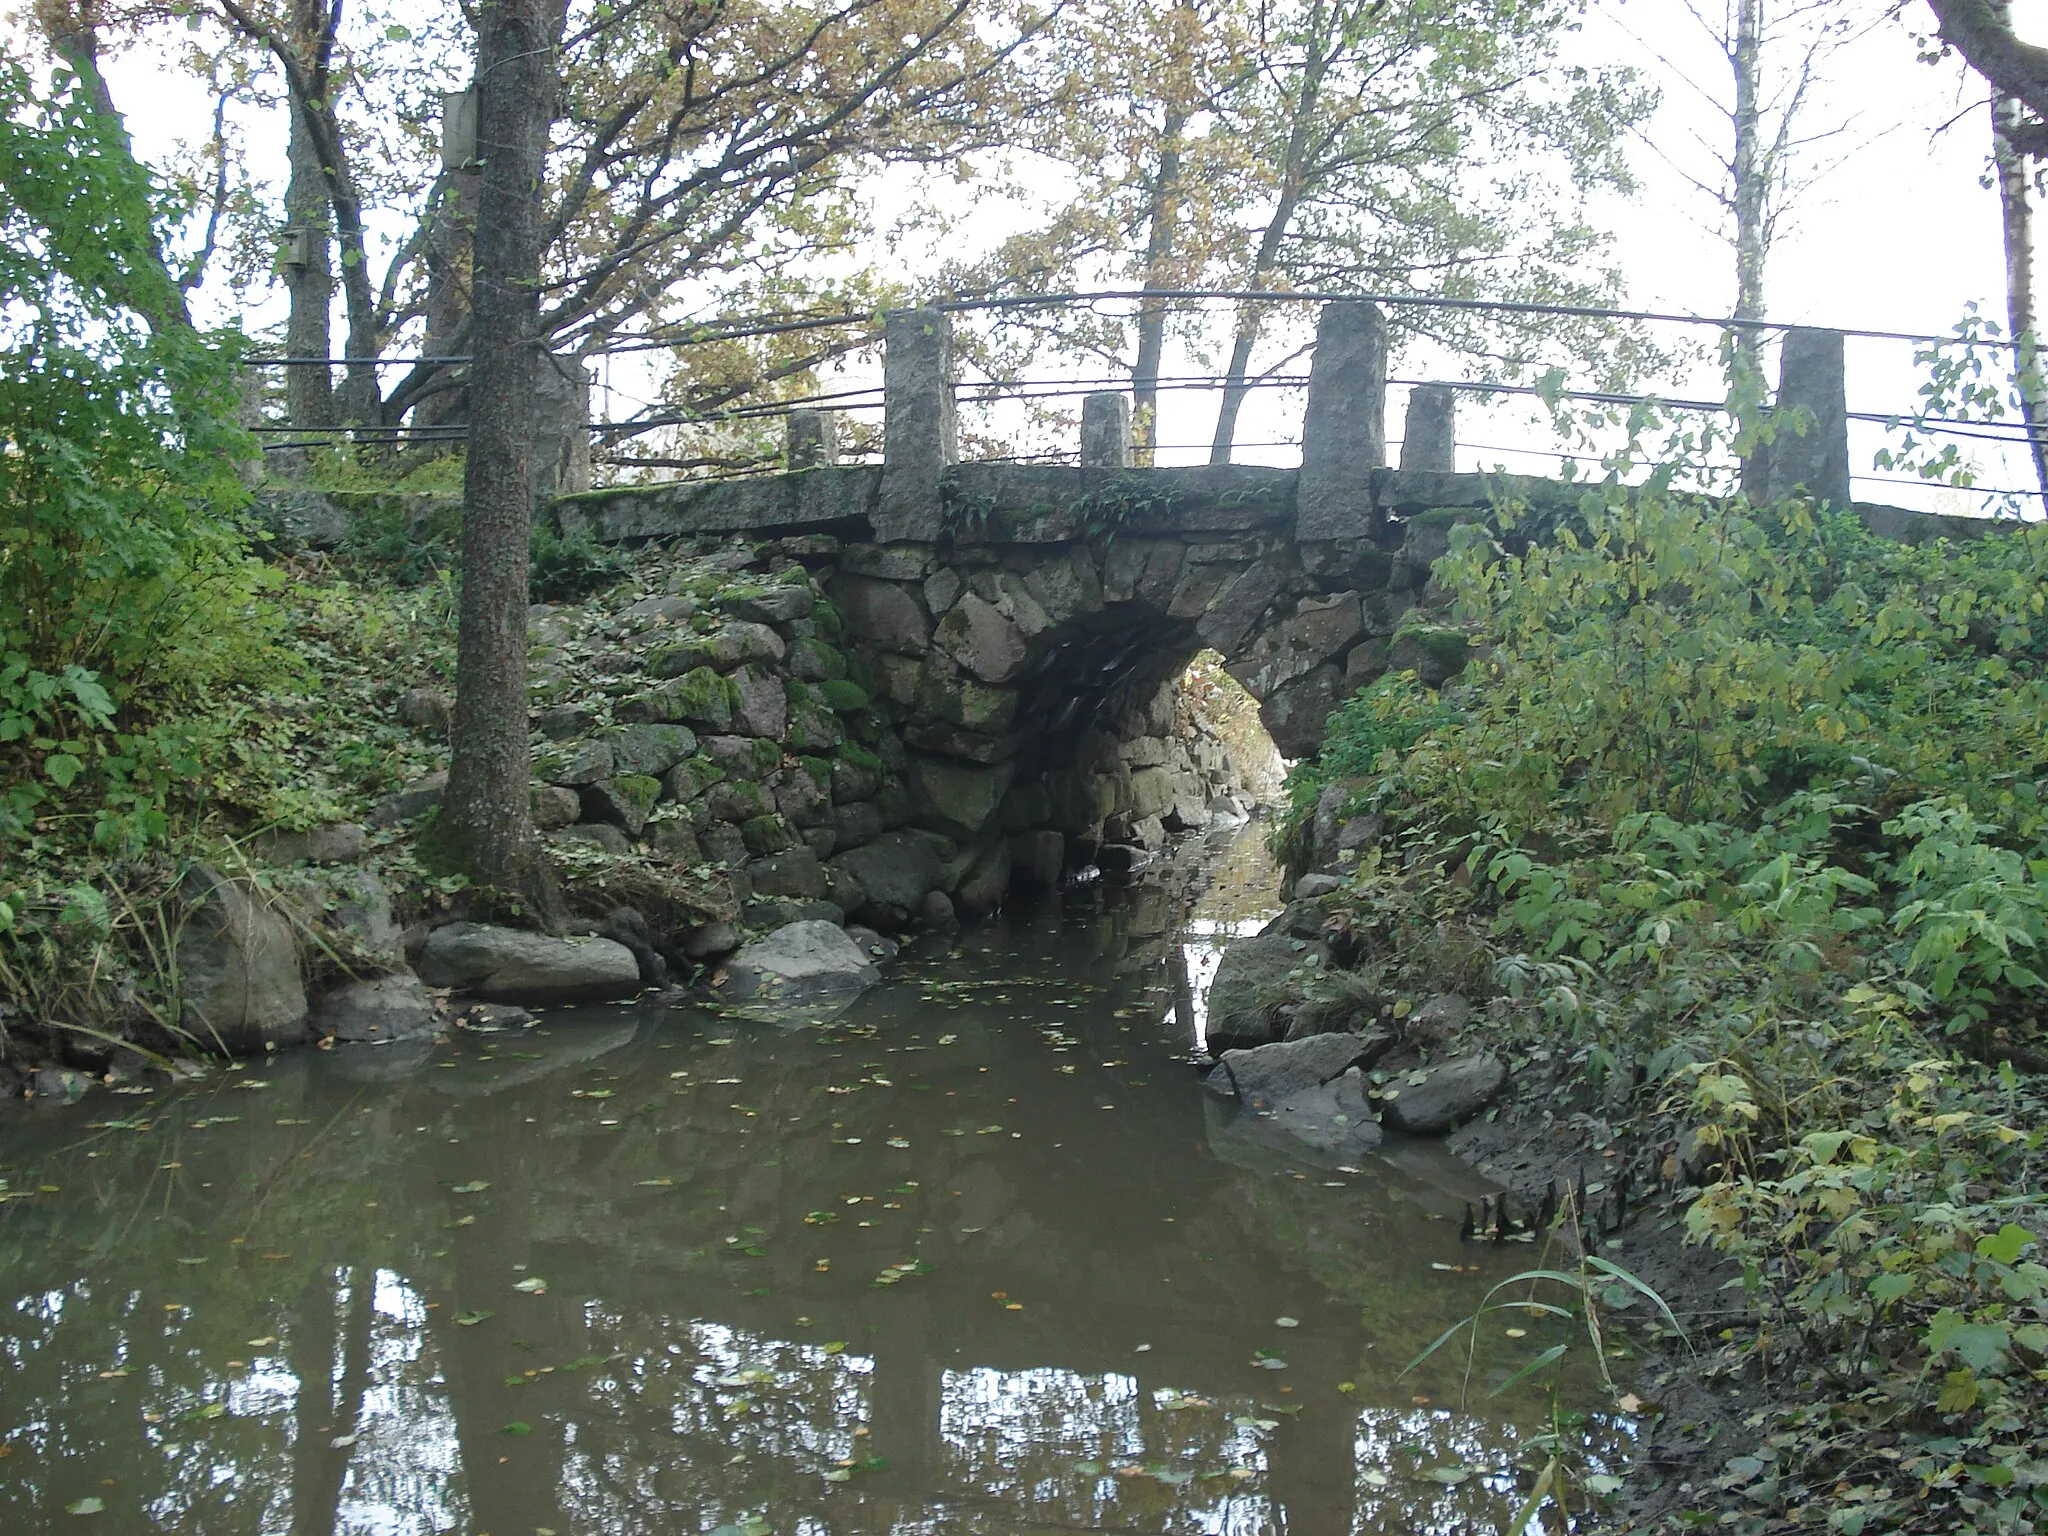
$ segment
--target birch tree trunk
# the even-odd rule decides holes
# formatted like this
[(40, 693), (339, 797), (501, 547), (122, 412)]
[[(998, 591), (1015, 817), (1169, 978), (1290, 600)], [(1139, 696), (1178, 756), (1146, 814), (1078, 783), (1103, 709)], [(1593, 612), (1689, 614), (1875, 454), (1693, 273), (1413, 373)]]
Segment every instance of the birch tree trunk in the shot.
[[(2048, 407), (2039, 358), (2033, 291), (2033, 248), (2027, 158), (2016, 142), (2027, 116), (2017, 97), (1995, 91), (1992, 100), (1993, 150), (2002, 215), (2008, 327), (2016, 346), (2015, 379), (2029, 433), (2031, 455), (2044, 503), (2048, 507)], [(2004, 0), (1996, 7), (2004, 20), (2010, 23), (2010, 5)]]

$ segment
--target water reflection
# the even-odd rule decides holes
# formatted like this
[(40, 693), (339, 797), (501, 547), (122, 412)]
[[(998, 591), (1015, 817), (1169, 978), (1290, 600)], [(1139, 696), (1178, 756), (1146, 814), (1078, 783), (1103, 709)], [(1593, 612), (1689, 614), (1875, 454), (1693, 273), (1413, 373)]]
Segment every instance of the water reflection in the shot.
[[(0, 1207), (0, 1283), (8, 1373), (0, 1390), (0, 1530), (85, 1530), (66, 1509), (99, 1504), (92, 1528), (119, 1533), (533, 1533), (1055, 1531), (1369, 1533), (1492, 1528), (1512, 1509), (1516, 1447), (1544, 1413), (1534, 1389), (1484, 1396), (1526, 1357), (1490, 1339), (1460, 1411), (1462, 1357), (1400, 1380), (1401, 1366), (1514, 1262), (1458, 1243), (1443, 1171), (1426, 1162), (1341, 1175), (1221, 1136), (1180, 1054), (1194, 873), (1167, 866), (1140, 892), (1093, 892), (910, 958), (891, 982), (825, 1031), (775, 1031), (705, 1010), (553, 1016), (521, 1036), (462, 1039), (417, 1062), (371, 1050), (284, 1059), (186, 1088), (37, 1112), (0, 1127), (0, 1165), (13, 1189), (54, 1188)], [(1619, 1448), (1624, 1429), (1596, 1423), (1589, 1433)]]

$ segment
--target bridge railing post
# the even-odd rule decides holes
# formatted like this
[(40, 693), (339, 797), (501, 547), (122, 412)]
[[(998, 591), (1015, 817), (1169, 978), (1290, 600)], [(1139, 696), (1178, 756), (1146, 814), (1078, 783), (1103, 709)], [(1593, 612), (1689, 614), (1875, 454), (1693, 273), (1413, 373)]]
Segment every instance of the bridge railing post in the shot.
[(1455, 390), (1446, 385), (1429, 384), (1412, 386), (1407, 399), (1399, 467), (1405, 471), (1423, 471), (1449, 474), (1455, 472), (1456, 422)]
[(786, 469), (796, 471), (838, 465), (840, 452), (838, 412), (823, 410), (794, 410), (786, 418)]
[(883, 466), (874, 526), (878, 542), (937, 540), (941, 531), (941, 483), (948, 468), (958, 460), (951, 316), (933, 307), (888, 314), (884, 324), (883, 396), (884, 422)]
[(1297, 538), (1305, 540), (1363, 537), (1372, 532), (1378, 522), (1371, 471), (1385, 467), (1385, 401), (1387, 346), (1384, 318), (1377, 306), (1366, 300), (1343, 300), (1325, 304), (1319, 317), (1304, 419), (1302, 461), (1297, 490)]
[(1801, 489), (1818, 500), (1842, 508), (1851, 504), (1844, 333), (1812, 328), (1791, 328), (1783, 335), (1776, 409), (1804, 408), (1813, 417), (1803, 434), (1784, 429), (1762, 450), (1766, 459), (1762, 478), (1766, 499), (1777, 500)]
[(1086, 395), (1082, 402), (1080, 460), (1083, 467), (1125, 469), (1132, 465), (1132, 414), (1130, 396), (1119, 392), (1099, 392)]

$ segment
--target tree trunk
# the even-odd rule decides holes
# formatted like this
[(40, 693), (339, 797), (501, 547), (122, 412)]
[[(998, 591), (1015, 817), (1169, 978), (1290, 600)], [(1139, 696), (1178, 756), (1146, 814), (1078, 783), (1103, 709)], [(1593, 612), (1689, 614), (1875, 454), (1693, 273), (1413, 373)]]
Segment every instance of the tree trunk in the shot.
[[(1282, 161), (1277, 206), (1262, 236), (1247, 287), (1260, 290), (1276, 266), (1294, 214), (1303, 195), (1308, 173), (1308, 144), (1320, 98), (1320, 86), (1329, 65), (1328, 38), (1319, 29), (1326, 17), (1319, 6), (1310, 14), (1308, 46)], [(1249, 388), (1247, 382), (1251, 357), (1264, 319), (1256, 302), (1241, 305), (1210, 457), (1212, 466), (1230, 463), (1237, 419)]]
[[(1142, 281), (1147, 288), (1167, 286), (1165, 266), (1174, 244), (1177, 193), (1182, 159), (1180, 139), (1188, 120), (1188, 113), (1171, 108), (1164, 117), (1160, 158), (1147, 210), (1148, 230)], [(1138, 346), (1133, 372), (1133, 432), (1134, 462), (1142, 467), (1151, 467), (1157, 442), (1158, 384), (1167, 311), (1165, 300), (1142, 302), (1138, 316)]]
[[(1765, 223), (1768, 188), (1763, 162), (1760, 92), (1762, 0), (1736, 0), (1736, 32), (1728, 56), (1733, 73), (1734, 95), (1730, 203), (1734, 217), (1736, 294), (1732, 315), (1740, 320), (1763, 318), (1763, 280), (1767, 243)], [(1761, 409), (1765, 402), (1766, 388), (1761, 358), (1761, 333), (1752, 327), (1738, 327), (1729, 339), (1730, 399), (1740, 408)], [(1740, 488), (1754, 501), (1764, 496), (1766, 445), (1759, 443), (1740, 461)]]
[(517, 912), (544, 927), (559, 927), (562, 905), (531, 822), (526, 672), (534, 407), (545, 153), (559, 88), (559, 46), (565, 19), (565, 0), (500, 0), (480, 11), (478, 152), (483, 164), (476, 225), (471, 427), (465, 474), (454, 748), (443, 810), (447, 851), (488, 909)]
[[(286, 255), (304, 255), (304, 263), (288, 261), (283, 271), (289, 302), (285, 348), (290, 357), (327, 357), (332, 354), (331, 309), (334, 288), (332, 220), (327, 182), (303, 104), (288, 89), (286, 106), (290, 116), (288, 155), (290, 177), (284, 200), (288, 227), (299, 232), (297, 247)], [(326, 429), (335, 424), (332, 378), (327, 367), (298, 366), (285, 369), (288, 424), (300, 431)], [(311, 57), (318, 48), (326, 19), (325, 8), (313, 0), (295, 0), (292, 19), (294, 44)]]
[[(466, 340), (470, 320), (474, 238), (479, 178), (471, 169), (443, 169), (430, 217), (425, 258), (427, 274), (425, 355), (452, 355)], [(412, 417), (416, 425), (448, 424), (467, 420), (467, 392), (450, 386), (453, 369), (442, 371), (431, 383), (436, 392), (421, 400)]]
[[(2015, 381), (2029, 433), (2030, 450), (2044, 503), (2048, 507), (2048, 406), (2038, 351), (2033, 296), (2033, 244), (2026, 158), (2014, 140), (2026, 119), (2022, 104), (2010, 94), (1995, 93), (1992, 100), (1993, 151), (2002, 213), (2009, 336), (2016, 342)], [(2001, 0), (1998, 11), (2009, 24), (2009, 3)]]

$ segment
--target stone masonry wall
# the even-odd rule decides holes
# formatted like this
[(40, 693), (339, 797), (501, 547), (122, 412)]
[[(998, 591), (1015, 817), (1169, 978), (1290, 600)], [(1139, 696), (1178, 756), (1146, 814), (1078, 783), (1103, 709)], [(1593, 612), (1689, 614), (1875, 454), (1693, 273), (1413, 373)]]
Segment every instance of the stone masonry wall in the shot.
[(739, 923), (709, 922), (672, 940), (691, 959), (710, 959), (738, 942), (738, 928), (767, 929), (811, 918), (860, 922), (886, 932), (990, 913), (1013, 887), (1053, 887), (1071, 868), (1161, 844), (1169, 832), (1243, 822), (1251, 808), (1241, 772), (1213, 727), (1182, 702), (1176, 675), (1131, 671), (1107, 690), (1108, 709), (1074, 740), (1084, 754), (1065, 775), (1019, 781), (1015, 763), (984, 751), (999, 690), (983, 689), (928, 642), (915, 654), (908, 634), (878, 630), (874, 613), (901, 614), (912, 600), (893, 580), (841, 570), (848, 555), (831, 536), (801, 535), (763, 543), (706, 541), (642, 555), (641, 595), (568, 607), (536, 606), (530, 617), (530, 682), (536, 707), (535, 813), (545, 836), (569, 857), (639, 855), (679, 868), (723, 870)]

